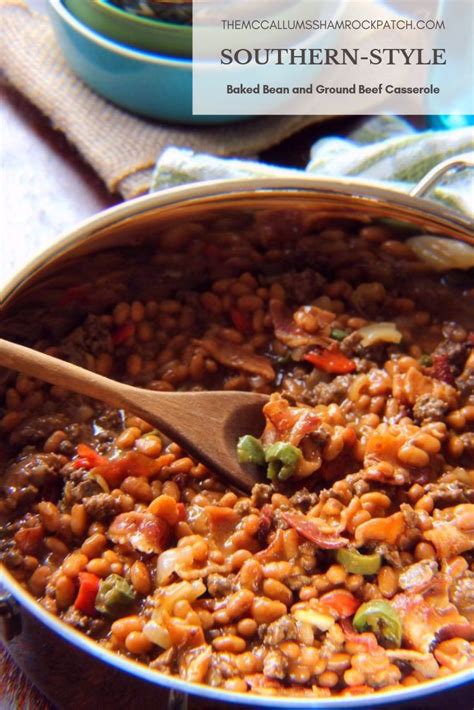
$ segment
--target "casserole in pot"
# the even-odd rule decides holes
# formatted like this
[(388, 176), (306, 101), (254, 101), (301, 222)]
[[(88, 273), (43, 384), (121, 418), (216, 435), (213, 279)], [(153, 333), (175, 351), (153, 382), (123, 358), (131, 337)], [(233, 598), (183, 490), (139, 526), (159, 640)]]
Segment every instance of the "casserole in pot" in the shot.
[[(305, 179), (212, 183), (145, 197), (97, 216), (43, 255), (8, 287), (1, 336), (29, 344), (114, 377), (155, 389), (204, 388), (250, 389), (277, 394), (266, 408), (267, 425), (261, 442), (251, 442), (262, 458), (262, 480), (250, 497), (227, 489), (209, 472), (141, 421), (8, 372), (3, 379), (6, 407), (2, 423), (7, 461), (2, 495), (4, 584), (29, 611), (76, 645), (145, 681), (228, 702), (253, 703), (275, 707), (363, 706), (369, 692), (372, 702), (397, 701), (466, 681), (472, 671), (472, 345), (472, 275), (466, 267), (473, 235), (468, 221), (424, 200), (369, 186)], [(444, 254), (442, 263), (420, 234), (435, 235)]]

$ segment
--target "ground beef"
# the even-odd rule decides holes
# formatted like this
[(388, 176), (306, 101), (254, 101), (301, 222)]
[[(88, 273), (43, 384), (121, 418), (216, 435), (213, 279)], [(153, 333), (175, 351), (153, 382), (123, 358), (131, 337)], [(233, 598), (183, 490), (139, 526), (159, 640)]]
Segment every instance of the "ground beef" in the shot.
[(257, 484), (252, 488), (251, 498), (251, 502), (253, 506), (260, 508), (264, 505), (270, 502), (272, 494), (274, 493), (274, 489), (270, 485), (264, 484)]
[(468, 346), (467, 342), (455, 342), (449, 339), (445, 339), (436, 347), (432, 354), (432, 358), (435, 359), (440, 356), (444, 356), (447, 357), (449, 364), (455, 370), (455, 374), (459, 374), (463, 368), (465, 362), (468, 354)]
[(330, 383), (319, 382), (314, 388), (312, 392), (308, 393), (306, 399), (311, 400), (309, 403), (314, 405), (319, 404), (328, 405), (332, 403), (336, 403), (339, 404), (346, 398), (349, 387), (355, 377), (349, 374), (336, 376)]
[(303, 513), (307, 513), (309, 509), (316, 505), (318, 501), (318, 494), (309, 492), (306, 488), (302, 488), (295, 493), (290, 499), (290, 503), (295, 507), (302, 511)]
[(436, 507), (447, 507), (467, 503), (474, 503), (474, 489), (459, 481), (441, 482), (426, 485), (426, 493), (432, 498), (435, 503)]
[(288, 660), (281, 650), (277, 649), (273, 649), (267, 653), (264, 660), (263, 672), (266, 677), (281, 680), (285, 678), (288, 667)]
[(67, 481), (64, 487), (62, 499), (66, 507), (69, 508), (73, 505), (98, 494), (103, 493), (102, 489), (97, 481), (91, 478), (87, 478), (76, 484), (72, 481)]
[(62, 353), (69, 361), (82, 366), (87, 365), (87, 361), (86, 354), (91, 354), (95, 356), (101, 353), (111, 351), (110, 330), (103, 322), (99, 316), (90, 313), (87, 317), (82, 325), (74, 330), (70, 335), (66, 337), (61, 348)]
[(474, 401), (474, 369), (468, 368), (466, 367), (464, 371), (455, 381), (455, 385), (460, 394), (460, 405), (464, 405), (468, 403), (469, 400)]
[(44, 441), (55, 431), (63, 429), (67, 423), (67, 417), (63, 414), (53, 414), (49, 415), (41, 415), (27, 418), (15, 429), (10, 438), (10, 443), (14, 446), (22, 448), (28, 445), (37, 444)]
[(106, 493), (100, 493), (83, 499), (84, 504), (87, 514), (94, 520), (105, 520), (114, 516), (122, 512), (122, 503), (118, 498)]
[(474, 613), (474, 573), (468, 570), (464, 575), (453, 583), (450, 589), (450, 599), (458, 608), (461, 614), (466, 615), (469, 619)]
[(297, 639), (298, 633), (297, 624), (293, 616), (285, 615), (271, 623), (267, 626), (263, 639), (264, 643), (270, 646), (275, 646), (284, 641), (289, 641)]
[(306, 269), (298, 273), (291, 272), (283, 275), (280, 280), (288, 296), (298, 303), (308, 303), (318, 296), (326, 280), (321, 274), (311, 269)]
[(34, 500), (40, 489), (52, 486), (57, 481), (59, 472), (64, 463), (63, 457), (51, 453), (29, 453), (7, 469), (1, 488), (9, 508), (13, 510)]
[(230, 594), (233, 590), (235, 575), (230, 575), (224, 576), (217, 573), (211, 573), (207, 579), (207, 587), (209, 594), (213, 597), (222, 597)]
[(355, 331), (343, 339), (340, 344), (340, 349), (346, 356), (350, 358), (354, 357), (354, 355), (359, 354), (358, 350), (363, 336), (356, 331)]
[(449, 408), (449, 404), (443, 400), (432, 396), (429, 394), (421, 394), (416, 400), (413, 409), (413, 415), (416, 422), (421, 424), (423, 423), (434, 422), (442, 420)]
[(70, 607), (62, 616), (63, 621), (91, 636), (96, 636), (105, 628), (107, 621), (97, 618), (93, 618), (84, 614), (82, 614), (77, 610), (72, 607)]

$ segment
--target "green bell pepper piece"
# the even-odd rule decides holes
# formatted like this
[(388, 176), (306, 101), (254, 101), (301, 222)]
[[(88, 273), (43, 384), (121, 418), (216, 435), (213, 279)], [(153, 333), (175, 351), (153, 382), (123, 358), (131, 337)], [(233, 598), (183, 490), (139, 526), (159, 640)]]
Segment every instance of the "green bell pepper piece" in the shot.
[(377, 573), (381, 566), (382, 559), (381, 555), (376, 553), (368, 555), (363, 555), (354, 549), (342, 548), (337, 551), (336, 558), (338, 562), (342, 565), (347, 572), (355, 574), (368, 575), (372, 575)]
[(381, 644), (390, 647), (400, 647), (402, 638), (402, 626), (400, 618), (392, 607), (387, 601), (379, 599), (375, 599), (361, 605), (358, 609), (353, 619), (353, 625), (356, 630), (360, 632), (370, 630), (374, 632)]
[(115, 574), (110, 574), (108, 577), (101, 581), (95, 603), (96, 610), (102, 613), (115, 618), (122, 616), (128, 612), (135, 600), (135, 591), (127, 581), (122, 576)]
[(337, 328), (333, 328), (330, 333), (330, 337), (335, 340), (340, 341), (344, 340), (344, 338), (348, 336), (348, 332), (342, 329)]
[(239, 438), (237, 446), (238, 463), (251, 463), (262, 466), (265, 464), (265, 456), (263, 447), (259, 440), (250, 435), (246, 435)]
[(276, 442), (275, 444), (265, 447), (265, 460), (268, 464), (267, 473), (267, 477), (271, 480), (277, 479), (283, 481), (288, 479), (294, 475), (297, 466), (302, 458), (302, 453), (300, 449), (286, 442)]

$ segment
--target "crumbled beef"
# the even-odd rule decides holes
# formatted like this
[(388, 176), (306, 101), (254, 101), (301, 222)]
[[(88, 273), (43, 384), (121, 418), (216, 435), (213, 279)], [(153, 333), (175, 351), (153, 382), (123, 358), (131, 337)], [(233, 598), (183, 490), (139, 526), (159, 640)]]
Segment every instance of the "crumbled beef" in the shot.
[(416, 422), (421, 424), (424, 423), (433, 422), (442, 420), (449, 408), (449, 404), (443, 400), (435, 397), (427, 393), (419, 396), (416, 400), (413, 409), (413, 415)]
[(263, 667), (263, 672), (266, 677), (281, 680), (285, 678), (288, 667), (288, 658), (278, 649), (272, 649), (265, 656)]
[(466, 342), (459, 343), (448, 338), (439, 343), (432, 354), (433, 361), (434, 360), (439, 357), (446, 357), (451, 367), (455, 369), (455, 375), (459, 374), (463, 367), (468, 354), (468, 343)]
[(100, 493), (83, 499), (84, 504), (87, 514), (94, 520), (105, 520), (114, 516), (122, 512), (122, 505), (121, 500), (107, 493)]
[(250, 514), (252, 508), (252, 504), (249, 498), (245, 498), (240, 500), (235, 504), (234, 509), (238, 514), (239, 516), (243, 517)]
[(40, 443), (47, 439), (53, 432), (64, 428), (67, 423), (67, 417), (63, 414), (52, 414), (48, 415), (39, 415), (25, 419), (13, 432), (10, 437), (10, 443), (14, 446), (22, 448), (28, 445)]
[(307, 586), (311, 583), (311, 579), (308, 575), (298, 574), (297, 575), (293, 575), (285, 579), (285, 583), (289, 588), (291, 590), (295, 592), (300, 590), (303, 586)]
[(264, 643), (270, 646), (275, 646), (284, 641), (289, 641), (296, 640), (298, 636), (298, 630), (296, 621), (292, 615), (284, 615), (267, 626), (263, 639)]
[(318, 501), (318, 494), (309, 492), (307, 488), (302, 488), (295, 493), (290, 499), (290, 503), (295, 507), (302, 511), (303, 513), (307, 513), (309, 509), (316, 505)]
[(87, 366), (87, 354), (97, 355), (101, 353), (111, 351), (111, 344), (110, 331), (98, 315), (89, 314), (82, 325), (76, 329), (66, 337), (61, 348), (62, 353), (69, 361), (82, 366)]
[(62, 499), (66, 507), (69, 508), (73, 505), (98, 494), (103, 493), (102, 489), (97, 481), (91, 478), (86, 478), (78, 483), (77, 484), (70, 480), (65, 483)]
[(298, 273), (292, 272), (283, 274), (280, 280), (289, 298), (294, 300), (298, 303), (306, 303), (310, 302), (320, 294), (322, 286), (325, 284), (326, 280), (321, 274), (311, 269), (306, 269)]
[(51, 453), (29, 453), (7, 469), (0, 489), (11, 511), (30, 503), (34, 500), (40, 489), (51, 489), (58, 478), (59, 471), (63, 465), (64, 460), (61, 456)]
[(97, 636), (106, 627), (106, 622), (101, 619), (91, 617), (81, 613), (71, 606), (62, 616), (62, 620), (90, 636)]
[(252, 488), (251, 498), (251, 502), (253, 506), (260, 508), (265, 504), (270, 502), (272, 494), (274, 493), (274, 489), (270, 485), (264, 484), (257, 484)]
[(381, 543), (374, 546), (374, 551), (381, 555), (387, 563), (389, 563), (393, 568), (399, 569), (404, 566), (400, 556), (400, 552), (398, 550), (396, 546), (385, 543)]
[(172, 646), (165, 651), (161, 653), (149, 664), (152, 669), (158, 670), (165, 673), (170, 673), (175, 670), (177, 654), (177, 648)]
[(356, 331), (354, 331), (343, 339), (340, 344), (340, 349), (343, 354), (350, 358), (355, 357), (353, 356), (360, 353), (359, 347), (363, 336)]
[(347, 374), (336, 376), (330, 383), (321, 382), (316, 385), (310, 394), (311, 404), (322, 404), (327, 405), (333, 403), (339, 404), (346, 398), (348, 390), (353, 379), (354, 379), (354, 375)]
[(474, 368), (470, 368), (466, 367), (463, 372), (455, 381), (455, 385), (460, 394), (460, 405), (464, 405), (468, 403), (469, 400), (474, 401)]
[(432, 498), (437, 508), (448, 507), (460, 504), (469, 503), (474, 503), (474, 489), (461, 481), (442, 482), (438, 482), (427, 485), (425, 489), (427, 495)]
[(412, 548), (421, 538), (423, 522), (420, 519), (419, 513), (412, 508), (412, 506), (406, 503), (402, 503), (399, 508), (403, 514), (405, 522), (405, 528), (398, 541), (398, 549), (405, 550)]
[(208, 684), (214, 687), (220, 687), (225, 679), (233, 677), (235, 674), (235, 668), (225, 654), (213, 653), (211, 659), (209, 668), (206, 679)]
[(207, 579), (207, 587), (209, 594), (213, 597), (222, 597), (232, 593), (235, 579), (235, 575), (230, 575), (224, 576), (217, 573), (210, 573)]

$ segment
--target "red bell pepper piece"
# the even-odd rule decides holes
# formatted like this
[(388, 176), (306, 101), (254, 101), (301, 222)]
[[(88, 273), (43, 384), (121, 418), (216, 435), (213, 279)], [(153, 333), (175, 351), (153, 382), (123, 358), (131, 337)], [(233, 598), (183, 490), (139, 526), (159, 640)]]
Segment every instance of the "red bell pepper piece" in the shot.
[(328, 373), (335, 374), (344, 374), (354, 372), (356, 368), (356, 364), (337, 349), (333, 350), (325, 349), (320, 352), (316, 351), (311, 351), (304, 355), (303, 359), (309, 362), (318, 368)]
[(114, 345), (120, 345), (131, 337), (135, 332), (135, 325), (131, 320), (123, 325), (117, 328), (112, 334), (112, 341)]
[(248, 334), (252, 332), (252, 323), (249, 315), (243, 312), (236, 308), (231, 308), (230, 313), (232, 322), (235, 328), (241, 333)]
[(342, 537), (321, 531), (317, 524), (305, 516), (288, 512), (283, 512), (282, 516), (287, 523), (292, 527), (296, 529), (299, 534), (322, 549), (337, 549), (348, 545), (348, 540)]
[(109, 483), (113, 485), (118, 485), (128, 476), (144, 477), (148, 478), (154, 475), (159, 469), (155, 460), (150, 458), (139, 452), (131, 451), (116, 459), (110, 460), (105, 459), (105, 461), (96, 467), (96, 473), (100, 475)]
[(178, 522), (184, 521), (186, 518), (186, 513), (185, 506), (183, 503), (179, 502), (176, 507), (177, 507), (178, 515)]
[(74, 604), (75, 609), (89, 616), (94, 616), (96, 612), (95, 606), (95, 602), (99, 587), (100, 580), (98, 576), (88, 572), (79, 572), (79, 591)]
[(326, 606), (333, 610), (338, 614), (339, 618), (343, 619), (352, 616), (360, 605), (361, 602), (348, 591), (343, 589), (337, 589), (326, 593), (321, 597), (319, 601)]
[(449, 359), (447, 355), (442, 354), (440, 355), (436, 355), (432, 357), (433, 362), (432, 371), (435, 378), (445, 382), (450, 385), (454, 385), (455, 380), (450, 364)]
[(107, 458), (99, 454), (93, 449), (86, 444), (80, 443), (77, 447), (77, 453), (78, 457), (72, 462), (75, 469), (82, 468), (91, 469), (108, 462)]

